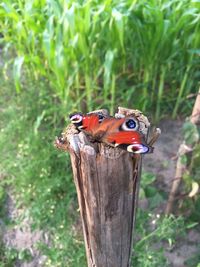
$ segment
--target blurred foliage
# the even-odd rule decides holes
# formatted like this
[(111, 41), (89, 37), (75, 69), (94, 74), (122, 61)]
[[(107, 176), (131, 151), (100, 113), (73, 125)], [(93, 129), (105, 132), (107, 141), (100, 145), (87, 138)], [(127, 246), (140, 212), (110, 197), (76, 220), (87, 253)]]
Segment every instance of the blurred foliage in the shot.
[(186, 167), (183, 177), (184, 184), (182, 188), (180, 188), (180, 192), (186, 198), (182, 198), (178, 201), (179, 203), (179, 209), (181, 206), (183, 211), (189, 212), (191, 221), (200, 221), (200, 216), (198, 211), (200, 207), (200, 197), (199, 193), (200, 183), (200, 158), (199, 127), (187, 120), (183, 125), (182, 130), (184, 144), (187, 145), (190, 150), (187, 154), (183, 155), (184, 163)]
[(155, 187), (154, 182), (156, 181), (156, 177), (154, 174), (146, 172), (147, 173), (142, 173), (141, 181), (141, 185), (139, 194), (139, 198), (142, 200), (148, 200), (148, 208), (152, 209), (156, 207), (161, 206), (159, 205), (165, 201), (165, 198), (163, 194)]
[(0, 5), (0, 14), (1, 40), (5, 53), (12, 53), (11, 60), (6, 62), (5, 69), (12, 67), (17, 91), (23, 87), (23, 77), (25, 73), (34, 80), (41, 79), (46, 80), (60, 98), (68, 111), (77, 110), (87, 111), (104, 106), (109, 108), (112, 113), (118, 104), (138, 108), (145, 112), (150, 110), (156, 119), (172, 110), (175, 117), (179, 108), (183, 112), (188, 111), (189, 101), (186, 106), (184, 100), (189, 93), (195, 92), (199, 81), (200, 25), (199, 0), (187, 0), (177, 1), (162, 0), (106, 1), (96, 1), (82, 0), (76, 1), (54, 0), (3, 0)]
[(15, 266), (16, 262), (20, 263), (21, 262), (29, 262), (32, 258), (31, 253), (28, 249), (18, 250), (14, 248), (7, 248), (3, 245), (5, 244), (0, 244), (0, 267), (11, 267)]
[(190, 146), (194, 146), (199, 140), (199, 136), (198, 127), (194, 124), (189, 121), (187, 121), (183, 124), (182, 131), (184, 140), (186, 144)]
[(185, 228), (184, 221), (182, 217), (176, 218), (172, 216), (166, 217), (162, 217), (158, 214), (149, 213), (142, 211), (138, 211), (138, 218), (143, 222), (142, 224), (136, 223), (136, 233), (141, 234), (140, 239), (135, 245), (134, 250), (135, 248), (135, 253), (133, 257), (133, 266), (142, 267), (155, 267), (162, 266), (164, 267), (171, 266), (164, 254), (164, 247), (170, 249), (176, 241), (177, 236), (184, 236), (185, 232)]
[[(12, 219), (12, 223), (7, 221), (7, 210), (2, 214), (0, 213), (2, 224), (9, 224), (10, 227), (20, 224), (25, 218), (30, 219), (32, 230), (39, 229), (44, 229), (52, 238), (52, 245), (48, 244), (45, 254), (55, 262), (52, 266), (57, 266), (56, 262), (74, 262), (74, 266), (78, 266), (80, 262), (80, 257), (78, 257), (79, 243), (76, 243), (76, 232), (71, 230), (72, 226), (72, 222), (76, 221), (78, 216), (75, 188), (72, 179), (69, 158), (65, 153), (60, 153), (54, 148), (53, 143), (56, 134), (61, 133), (60, 123), (61, 113), (64, 111), (56, 105), (57, 99), (54, 95), (48, 95), (46, 90), (37, 91), (34, 85), (30, 83), (26, 83), (27, 87), (20, 95), (14, 94), (10, 97), (14, 86), (10, 80), (2, 82), (1, 78), (1, 94), (0, 103), (1, 107), (0, 118), (0, 148), (1, 152), (0, 157), (0, 168), (3, 179), (0, 179), (0, 185), (2, 189), (0, 204), (6, 209), (4, 197), (7, 190), (15, 196), (16, 206), (21, 209), (18, 217)], [(26, 253), (1, 246), (0, 249), (0, 265), (9, 267), (14, 266), (14, 262), (27, 260)], [(45, 84), (41, 83), (36, 85), (41, 88)], [(82, 248), (81, 256), (86, 257)], [(61, 246), (64, 247), (62, 251)], [(60, 245), (58, 245), (60, 239)]]

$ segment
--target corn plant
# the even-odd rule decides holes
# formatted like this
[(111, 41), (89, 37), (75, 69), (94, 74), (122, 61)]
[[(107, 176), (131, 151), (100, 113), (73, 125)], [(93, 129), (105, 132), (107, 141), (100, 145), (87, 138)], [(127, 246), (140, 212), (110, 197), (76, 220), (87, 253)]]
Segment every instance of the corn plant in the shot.
[(153, 109), (157, 120), (163, 112), (173, 110), (173, 118), (177, 115), (178, 110), (183, 107), (186, 95), (195, 90), (199, 73), (198, 69), (200, 48), (200, 14), (199, 9), (200, 5), (198, 0), (158, 0), (110, 1), (106, 0), (98, 1), (81, 0), (77, 1), (53, 0), (3, 0), (0, 5), (1, 42), (5, 51), (11, 53), (10, 58), (15, 60), (6, 62), (7, 70), (12, 64), (16, 88), (18, 92), (23, 88), (23, 80), (21, 76), (27, 75), (34, 80), (45, 79), (68, 110), (77, 109), (85, 109), (89, 110), (103, 106), (109, 107), (112, 113), (117, 104), (140, 108), (144, 111)]

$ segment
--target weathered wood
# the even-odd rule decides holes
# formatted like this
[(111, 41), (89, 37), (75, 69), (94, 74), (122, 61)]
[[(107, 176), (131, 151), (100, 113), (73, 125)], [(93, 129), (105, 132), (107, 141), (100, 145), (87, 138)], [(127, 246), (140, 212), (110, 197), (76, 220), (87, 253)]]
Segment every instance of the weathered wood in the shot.
[(135, 211), (135, 203), (137, 194), (135, 185), (137, 180), (140, 167), (136, 158), (133, 159), (129, 153), (125, 153), (112, 148), (107, 148), (104, 144), (100, 144), (98, 153), (92, 148), (85, 145), (81, 146), (78, 153), (71, 151), (70, 154), (72, 162), (73, 171), (78, 197), (82, 220), (88, 263), (88, 267), (125, 267), (129, 266), (130, 255), (131, 251), (131, 242)]
[[(131, 255), (133, 231), (135, 219), (140, 178), (142, 156), (129, 153), (120, 149), (111, 147), (101, 143), (90, 143), (87, 138), (83, 133), (76, 133), (71, 125), (63, 135), (63, 140), (66, 140), (65, 144), (70, 154), (74, 179), (78, 196), (78, 200), (81, 214), (88, 265), (88, 267), (129, 267)], [(145, 134), (148, 132), (149, 123), (146, 117), (136, 110), (129, 110), (121, 108), (118, 115), (122, 114), (126, 115), (135, 114), (139, 119), (141, 131)]]

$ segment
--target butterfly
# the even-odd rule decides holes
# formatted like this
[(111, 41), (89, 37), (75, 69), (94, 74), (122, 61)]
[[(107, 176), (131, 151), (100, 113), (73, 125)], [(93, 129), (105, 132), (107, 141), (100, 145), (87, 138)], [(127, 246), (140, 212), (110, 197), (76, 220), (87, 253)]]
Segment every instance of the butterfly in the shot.
[(132, 153), (139, 154), (151, 153), (154, 149), (146, 143), (144, 139), (144, 135), (139, 131), (139, 121), (132, 115), (121, 118), (117, 118), (110, 116), (106, 118), (103, 114), (97, 113), (90, 113), (85, 115), (81, 113), (74, 113), (69, 116), (71, 121), (79, 131), (82, 131), (88, 135), (93, 140), (98, 142), (102, 142), (112, 146), (121, 148), (128, 151)]

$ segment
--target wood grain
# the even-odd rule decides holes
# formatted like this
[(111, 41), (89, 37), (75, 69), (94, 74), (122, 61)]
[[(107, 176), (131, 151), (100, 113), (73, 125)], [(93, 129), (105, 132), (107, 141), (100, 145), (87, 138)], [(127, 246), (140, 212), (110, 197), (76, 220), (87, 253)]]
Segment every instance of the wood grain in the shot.
[(83, 226), (84, 237), (86, 246), (86, 250), (89, 267), (129, 267), (130, 257), (132, 245), (132, 233), (134, 222), (137, 194), (137, 186), (140, 170), (140, 156), (133, 157), (128, 153), (109, 147), (103, 144), (98, 145), (99, 150), (98, 153), (91, 147), (81, 145), (79, 153), (76, 153), (72, 149), (70, 153), (71, 157), (74, 177), (77, 191)]
[[(114, 148), (102, 143), (90, 143), (84, 133), (78, 133), (71, 124), (65, 131), (60, 139), (58, 137), (55, 143), (56, 147), (66, 150), (70, 153), (74, 179), (78, 196), (79, 205), (82, 221), (84, 238), (88, 264), (88, 267), (130, 267), (133, 233), (137, 203), (141, 170), (142, 156), (130, 153), (117, 148)], [(141, 112), (122, 108), (119, 108), (118, 115), (135, 114), (139, 120), (144, 135), (147, 134), (149, 123), (147, 119)]]

